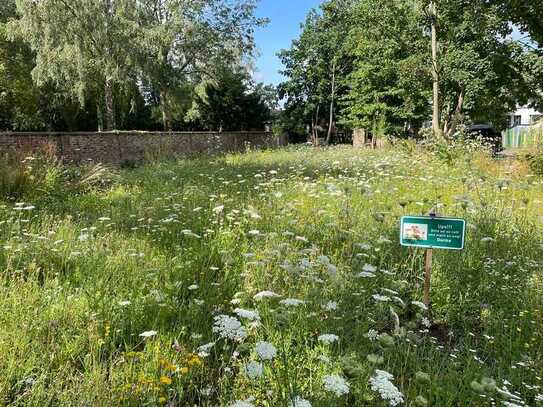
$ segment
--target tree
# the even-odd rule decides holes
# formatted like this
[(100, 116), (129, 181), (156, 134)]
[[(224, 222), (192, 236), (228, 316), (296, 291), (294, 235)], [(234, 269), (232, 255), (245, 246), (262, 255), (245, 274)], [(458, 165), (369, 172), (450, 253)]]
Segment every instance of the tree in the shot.
[(422, 9), (412, 2), (398, 1), (382, 2), (378, 0), (361, 0), (353, 7), (354, 18), (358, 23), (351, 31), (346, 45), (347, 51), (353, 60), (353, 69), (346, 79), (349, 89), (342, 101), (342, 121), (350, 126), (371, 129), (383, 125), (385, 133), (394, 134), (402, 134), (416, 131), (428, 117), (431, 94), (431, 65), (428, 50), (429, 43), (421, 17)]
[(204, 85), (196, 100), (197, 117), (204, 126), (211, 130), (219, 131), (260, 130), (264, 128), (265, 124), (271, 117), (271, 109), (275, 106), (274, 90), (268, 86), (254, 84), (246, 71), (235, 71), (223, 66), (217, 73), (217, 80)]
[(133, 39), (127, 21), (120, 17), (123, 9), (132, 7), (129, 0), (42, 0), (38, 2), (31, 0), (17, 0), (17, 10), (21, 17), (10, 25), (11, 36), (26, 40), (36, 55), (36, 65), (31, 75), (38, 86), (52, 85), (65, 89), (84, 106), (87, 95), (97, 95), (97, 110), (99, 121), (105, 111), (105, 128), (110, 130), (116, 127), (115, 103), (115, 91), (126, 83), (130, 78), (131, 56), (126, 47)]
[(439, 12), (437, 19), (437, 36), (439, 44), (439, 56), (441, 123), (441, 130), (448, 138), (452, 135), (465, 117), (492, 122), (498, 126), (506, 112), (514, 109), (517, 101), (530, 94), (526, 85), (526, 66), (522, 63), (524, 52), (517, 42), (508, 39), (511, 33), (511, 26), (508, 17), (503, 15), (500, 7), (485, 0), (436, 0)]
[[(330, 142), (334, 126), (338, 96), (344, 91), (342, 79), (349, 68), (350, 62), (344, 53), (342, 45), (346, 38), (351, 22), (350, 8), (353, 2), (349, 0), (332, 0), (322, 5), (320, 11), (312, 10), (308, 15), (301, 35), (298, 40), (293, 41), (291, 49), (282, 51), (279, 55), (285, 68), (282, 73), (288, 78), (279, 88), (281, 96), (287, 99), (286, 104), (286, 111), (303, 116), (299, 118), (310, 124), (312, 140), (317, 143), (319, 123), (328, 112), (326, 143)], [(305, 108), (299, 109), (300, 104)]]
[(183, 103), (176, 96), (185, 96), (175, 90), (186, 87), (187, 83), (196, 83), (211, 73), (214, 66), (227, 64), (236, 65), (242, 58), (252, 55), (254, 50), (254, 29), (266, 22), (254, 16), (255, 0), (240, 0), (236, 1), (216, 0), (195, 1), (191, 0), (146, 0), (136, 1), (132, 0), (133, 8), (125, 8), (124, 18), (132, 22), (136, 39), (135, 46), (136, 63), (142, 75), (158, 91), (164, 130), (171, 130), (175, 106)]

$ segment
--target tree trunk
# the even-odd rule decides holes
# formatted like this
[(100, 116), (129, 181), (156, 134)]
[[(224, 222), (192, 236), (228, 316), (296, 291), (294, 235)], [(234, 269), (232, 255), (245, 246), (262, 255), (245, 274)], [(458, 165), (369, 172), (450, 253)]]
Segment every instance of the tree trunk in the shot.
[(450, 122), (446, 128), (447, 130), (443, 132), (447, 138), (453, 135), (460, 121), (462, 115), (462, 111), (465, 95), (464, 89), (462, 88), (458, 97), (457, 105), (452, 115)]
[(433, 108), (432, 125), (434, 137), (441, 137), (440, 120), (439, 95), (439, 82), (438, 59), (437, 23), (437, 7), (435, 1), (431, 1), (430, 5), (431, 25), (431, 33), (432, 63), (433, 94)]
[(113, 86), (110, 79), (106, 79), (105, 86), (105, 91), (106, 113), (106, 130), (112, 130), (116, 129), (115, 112), (114, 101), (113, 90)]
[(319, 118), (320, 104), (318, 104), (316, 109), (315, 118), (313, 129), (313, 142), (314, 146), (318, 146), (319, 143), (318, 142), (319, 137), (318, 136), (318, 126)]
[(98, 132), (102, 132), (103, 130), (103, 117), (102, 108), (99, 101), (98, 101), (96, 106), (97, 108), (97, 116)]
[(326, 144), (329, 145), (331, 140), (332, 133), (333, 127), (334, 112), (335, 94), (335, 89), (336, 67), (336, 62), (334, 59), (332, 70), (332, 85), (331, 94), (330, 111), (329, 124), (327, 136), (326, 140)]
[(162, 89), (160, 92), (161, 107), (164, 131), (168, 131), (168, 132), (172, 130), (172, 122), (171, 111), (170, 111), (166, 92)]

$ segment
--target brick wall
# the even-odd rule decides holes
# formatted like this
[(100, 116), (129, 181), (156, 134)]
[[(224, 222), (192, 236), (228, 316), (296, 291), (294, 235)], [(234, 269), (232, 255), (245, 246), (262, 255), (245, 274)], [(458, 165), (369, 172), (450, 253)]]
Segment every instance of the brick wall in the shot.
[(0, 153), (13, 152), (20, 156), (24, 156), (46, 151), (56, 155), (65, 162), (77, 164), (88, 161), (117, 165), (128, 162), (138, 162), (150, 157), (161, 157), (168, 158), (178, 156), (212, 155), (230, 152), (243, 152), (250, 148), (259, 149), (272, 148), (287, 145), (286, 137), (278, 137), (268, 132), (225, 132), (221, 133), (211, 132), (152, 132), (120, 131), (116, 132), (38, 133), (18, 133), (12, 132), (0, 133)]

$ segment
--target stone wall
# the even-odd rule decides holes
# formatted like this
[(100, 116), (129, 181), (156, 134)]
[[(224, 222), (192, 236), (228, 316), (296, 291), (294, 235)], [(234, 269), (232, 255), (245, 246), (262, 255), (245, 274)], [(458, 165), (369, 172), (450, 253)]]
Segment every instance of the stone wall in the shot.
[(241, 152), (251, 149), (262, 149), (273, 148), (286, 145), (287, 141), (286, 137), (278, 137), (268, 132), (152, 132), (120, 131), (118, 132), (85, 132), (69, 133), (65, 132), (45, 133), (20, 133), (12, 132), (0, 133), (0, 153), (14, 153), (20, 156), (26, 156), (42, 152), (55, 155), (67, 163), (99, 162), (108, 164), (119, 165), (125, 163), (142, 161), (147, 158), (170, 158), (178, 156), (187, 157), (202, 155), (212, 155), (231, 152)]

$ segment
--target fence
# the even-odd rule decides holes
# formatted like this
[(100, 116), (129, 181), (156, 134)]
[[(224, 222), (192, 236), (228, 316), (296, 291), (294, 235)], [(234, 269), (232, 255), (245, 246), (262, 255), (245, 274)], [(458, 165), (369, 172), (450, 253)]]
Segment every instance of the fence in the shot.
[(538, 126), (518, 126), (507, 130), (502, 133), (502, 141), (504, 148), (524, 148), (534, 146), (543, 142), (543, 124)]
[(127, 162), (136, 162), (141, 161), (150, 156), (166, 157), (181, 156), (210, 155), (232, 152), (242, 152), (250, 148), (259, 149), (274, 148), (288, 144), (285, 136), (275, 136), (269, 132), (156, 132), (120, 131), (118, 132), (88, 132), (68, 133), (54, 132), (18, 133), (12, 132), (0, 133), (0, 153), (6, 153), (13, 152), (19, 155), (29, 155), (46, 150), (68, 163), (97, 162), (118, 165)]

